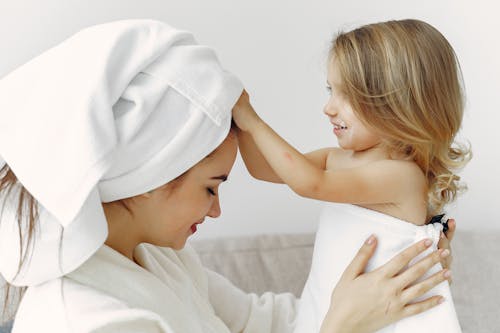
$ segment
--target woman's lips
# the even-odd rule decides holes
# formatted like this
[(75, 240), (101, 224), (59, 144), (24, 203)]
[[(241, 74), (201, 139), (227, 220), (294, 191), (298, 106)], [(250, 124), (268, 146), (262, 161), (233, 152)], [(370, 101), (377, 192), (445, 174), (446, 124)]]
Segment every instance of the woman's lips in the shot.
[(204, 219), (202, 220), (198, 222), (197, 222), (191, 226), (191, 230), (193, 234), (197, 231), (197, 225), (203, 223), (204, 221)]

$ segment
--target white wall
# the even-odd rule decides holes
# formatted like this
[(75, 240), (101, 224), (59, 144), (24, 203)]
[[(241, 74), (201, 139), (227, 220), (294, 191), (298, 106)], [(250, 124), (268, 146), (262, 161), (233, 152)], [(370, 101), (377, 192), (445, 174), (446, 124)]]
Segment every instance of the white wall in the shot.
[[(322, 107), (327, 97), (325, 89), (325, 57), (332, 34), (342, 28), (347, 29), (366, 23), (390, 19), (417, 18), (425, 20), (437, 27), (454, 46), (462, 65), (468, 97), (467, 111), (461, 136), (471, 141), (475, 155), (473, 160), (462, 174), (470, 189), (448, 212), (458, 219), (459, 228), (500, 228), (499, 198), (496, 192), (500, 185), (500, 178), (495, 171), (500, 161), (500, 130), (496, 128), (500, 123), (500, 48), (497, 35), (500, 31), (498, 16), (500, 6), (494, 1), (423, 0), (415, 2), (395, 0), (373, 1), (327, 1), (255, 0), (251, 1), (229, 0), (93, 0), (89, 1), (63, 0), (1, 0), (0, 7), (0, 76), (4, 74), (83, 27), (115, 19), (134, 18), (157, 18), (194, 32), (200, 42), (215, 47), (224, 65), (239, 75), (245, 83), (257, 110), (265, 120), (294, 145), (304, 151), (335, 144), (330, 128), (322, 113)], [(207, 237), (263, 233), (314, 231), (321, 203), (299, 198), (284, 186), (259, 183), (249, 178), (239, 158), (229, 181), (221, 189), (223, 216), (215, 221), (209, 221), (201, 227), (197, 237)]]

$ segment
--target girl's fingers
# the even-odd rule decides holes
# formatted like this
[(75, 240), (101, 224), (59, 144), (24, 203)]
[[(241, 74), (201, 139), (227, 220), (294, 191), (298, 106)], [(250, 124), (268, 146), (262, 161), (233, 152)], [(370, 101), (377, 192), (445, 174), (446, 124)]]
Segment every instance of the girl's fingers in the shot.
[(432, 240), (426, 239), (418, 242), (404, 250), (384, 265), (377, 269), (383, 271), (386, 276), (392, 277), (402, 270), (411, 260), (424, 251), (432, 244)]
[(442, 258), (449, 255), (449, 250), (438, 250), (426, 256), (426, 257), (407, 269), (395, 278), (397, 285), (401, 287), (401, 288), (405, 288), (410, 285), (424, 275), (428, 270), (441, 261)]
[(372, 256), (375, 250), (377, 242), (375, 236), (371, 235), (365, 242), (349, 265), (343, 273), (343, 277), (347, 277), (353, 279), (357, 277), (364, 272), (366, 266), (369, 260)]
[(405, 306), (402, 313), (402, 318), (414, 315), (423, 312), (440, 304), (445, 299), (441, 296), (433, 296), (422, 301), (411, 304)]
[(447, 270), (443, 270), (422, 281), (403, 290), (401, 295), (403, 303), (406, 304), (410, 302), (416, 298), (423, 295), (436, 286), (451, 277), (451, 271)]

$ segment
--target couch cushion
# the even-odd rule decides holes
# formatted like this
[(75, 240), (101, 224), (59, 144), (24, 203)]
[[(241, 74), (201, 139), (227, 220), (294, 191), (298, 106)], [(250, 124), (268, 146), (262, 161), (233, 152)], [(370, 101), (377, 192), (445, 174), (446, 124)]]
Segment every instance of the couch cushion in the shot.
[(258, 236), (209, 240), (197, 240), (192, 242), (202, 261), (207, 267), (225, 276), (243, 290), (249, 292), (262, 293), (266, 291), (281, 292), (291, 292), (296, 295), (300, 295), (310, 269), (314, 238), (314, 234), (300, 234), (296, 235), (266, 235)]

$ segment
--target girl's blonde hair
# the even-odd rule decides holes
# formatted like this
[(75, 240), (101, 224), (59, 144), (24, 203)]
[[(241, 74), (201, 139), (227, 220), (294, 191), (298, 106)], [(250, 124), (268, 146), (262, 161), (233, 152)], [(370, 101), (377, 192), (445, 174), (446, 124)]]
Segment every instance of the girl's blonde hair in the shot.
[(459, 177), (453, 172), (466, 164), (471, 156), (470, 148), (454, 144), (456, 134), (461, 126), (464, 107), (463, 85), (458, 61), (454, 50), (442, 34), (429, 24), (418, 20), (401, 20), (366, 25), (351, 31), (338, 33), (332, 44), (331, 58), (335, 60), (341, 79), (342, 92), (351, 104), (356, 115), (368, 126), (381, 135), (384, 144), (394, 153), (415, 161), (427, 176), (428, 190), (429, 216), (439, 213), (445, 204), (455, 199), (458, 192), (464, 187), (459, 182)]

